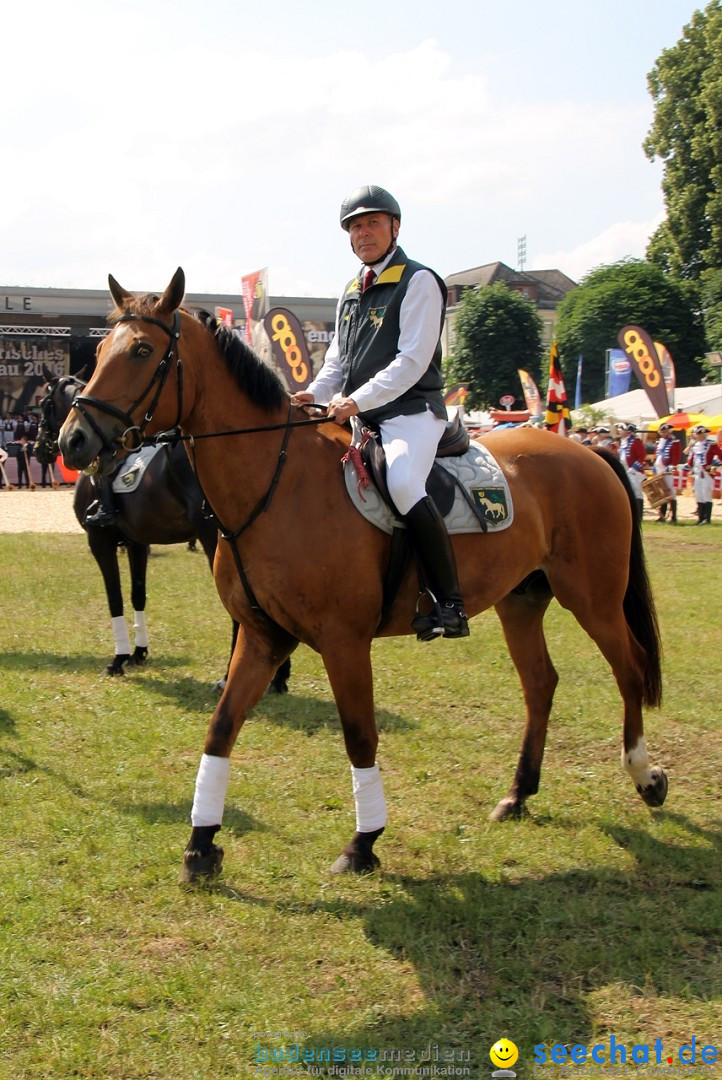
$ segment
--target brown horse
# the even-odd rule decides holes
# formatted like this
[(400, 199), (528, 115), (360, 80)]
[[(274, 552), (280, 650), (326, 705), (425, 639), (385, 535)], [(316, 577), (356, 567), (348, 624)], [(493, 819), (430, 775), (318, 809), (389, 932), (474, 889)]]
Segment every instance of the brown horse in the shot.
[[(291, 405), (280, 380), (232, 333), (209, 316), (195, 316), (181, 309), (186, 279), (179, 268), (162, 296), (133, 296), (110, 278), (114, 329), (100, 346), (96, 372), (61, 430), (60, 447), (68, 467), (106, 471), (146, 435), (180, 425), (195, 469), (226, 540), (219, 548), (214, 569), (218, 591), (229, 612), (241, 625), (226, 687), (210, 722), (196, 784), (191, 834), (180, 879), (188, 881), (218, 872), (223, 852), (212, 840), (220, 827), (232, 748), (249, 711), (259, 700), (279, 663), (302, 641), (321, 654), (337, 704), (352, 775), (358, 830), (332, 869), (363, 872), (379, 864), (372, 847), (387, 819), (376, 755), (378, 739), (374, 713), (371, 644), (373, 636), (410, 634), (418, 588), (415, 572), (408, 568), (380, 631), (384, 574), (389, 558), (390, 538), (360, 516), (346, 495), (340, 463), (350, 436), (334, 423), (312, 420)], [(547, 432), (520, 428), (495, 433), (484, 440), (507, 476), (513, 498), (514, 521), (504, 532), (463, 534), (453, 538), (467, 612), (475, 614), (494, 605), (521, 682), (527, 710), (526, 728), (513, 785), (490, 816), (497, 821), (518, 814), (538, 788), (548, 720), (558, 679), (543, 636), (543, 617), (552, 597), (573, 613), (612, 667), (624, 706), (622, 762), (647, 805), (660, 806), (666, 797), (667, 779), (662, 769), (650, 765), (643, 734), (642, 706), (661, 703), (660, 640), (632, 496), (621, 469), (584, 447)]]

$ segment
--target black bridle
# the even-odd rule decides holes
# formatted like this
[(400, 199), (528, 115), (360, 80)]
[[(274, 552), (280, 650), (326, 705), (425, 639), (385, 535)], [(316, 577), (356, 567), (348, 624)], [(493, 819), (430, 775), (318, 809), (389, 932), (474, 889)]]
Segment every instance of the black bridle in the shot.
[[(125, 313), (116, 322), (138, 321), (158, 326), (169, 335), (168, 348), (143, 392), (126, 413), (106, 402), (88, 395), (78, 395), (71, 405), (78, 410), (107, 451), (115, 458), (120, 451), (128, 452), (139, 448), (146, 440), (145, 431), (151, 421), (175, 358), (177, 373), (177, 414), (174, 430), (153, 441), (162, 442), (187, 441), (190, 445), (192, 463), (206, 505), (210, 505), (204, 493), (196, 465), (195, 444), (196, 439), (256, 433), (282, 429), (284, 434), (274, 474), (268, 489), (239, 528), (234, 530), (228, 529), (213, 512), (221, 537), (229, 543), (239, 576), (252, 610), (269, 618), (256, 599), (242, 563), (236, 541), (270, 505), (287, 458), (287, 450), (292, 428), (329, 422), (325, 406), (312, 406), (323, 409), (325, 415), (292, 422), (293, 405), (289, 404), (289, 412), (285, 422), (258, 427), (237, 429), (196, 435), (181, 435), (179, 429), (182, 417), (183, 373), (182, 359), (176, 354), (180, 335), (180, 312), (175, 310), (172, 327), (157, 318), (143, 314)], [(112, 440), (107, 437), (88, 411), (88, 407), (121, 420), (126, 426), (124, 431)], [(151, 393), (155, 386), (155, 392), (140, 425), (134, 424), (132, 414)], [(135, 446), (128, 446), (128, 439), (131, 434), (137, 441)]]
[[(177, 372), (177, 415), (174, 427), (178, 427), (182, 416), (183, 374), (182, 358), (176, 353), (180, 335), (180, 312), (175, 311), (172, 326), (152, 316), (127, 313), (118, 318), (117, 323), (137, 321), (159, 326), (169, 337), (169, 344), (146, 387), (129, 409), (125, 412), (106, 402), (88, 395), (77, 395), (71, 406), (77, 409), (100, 440), (103, 448), (115, 457), (121, 451), (128, 452), (139, 449), (145, 438), (145, 431), (151, 421), (172, 366), (174, 359)], [(125, 425), (125, 430), (113, 439), (109, 439), (95, 421), (88, 407), (121, 420)], [(153, 391), (155, 386), (155, 392), (140, 424), (135, 424), (132, 414)]]
[(49, 454), (58, 454), (58, 436), (63, 421), (70, 411), (71, 403), (62, 419), (58, 416), (57, 398), (65, 393), (67, 389), (71, 387), (78, 391), (86, 385), (84, 381), (72, 375), (58, 377), (49, 384), (49, 389), (39, 403), (41, 415), (36, 445)]

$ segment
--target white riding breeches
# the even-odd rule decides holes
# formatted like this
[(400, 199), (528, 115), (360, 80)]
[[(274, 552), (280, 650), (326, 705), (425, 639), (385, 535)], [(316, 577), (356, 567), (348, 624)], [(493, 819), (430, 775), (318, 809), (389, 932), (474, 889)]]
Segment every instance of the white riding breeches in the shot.
[(400, 514), (405, 516), (426, 494), (426, 481), (433, 465), (439, 442), (446, 426), (445, 421), (428, 410), (422, 413), (396, 416), (380, 423), (380, 435), (385, 452), (387, 468), (387, 483), (390, 495)]

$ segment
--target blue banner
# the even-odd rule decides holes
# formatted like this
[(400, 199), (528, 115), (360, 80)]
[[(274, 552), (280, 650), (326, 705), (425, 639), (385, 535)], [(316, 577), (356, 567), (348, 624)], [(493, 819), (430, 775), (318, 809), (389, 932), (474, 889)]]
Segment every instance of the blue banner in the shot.
[(627, 392), (630, 385), (632, 366), (625, 352), (621, 349), (609, 349), (609, 363), (607, 397), (611, 398)]
[(582, 378), (583, 358), (582, 354), (579, 354), (578, 361), (575, 396), (575, 409), (577, 410), (581, 408), (582, 400)]

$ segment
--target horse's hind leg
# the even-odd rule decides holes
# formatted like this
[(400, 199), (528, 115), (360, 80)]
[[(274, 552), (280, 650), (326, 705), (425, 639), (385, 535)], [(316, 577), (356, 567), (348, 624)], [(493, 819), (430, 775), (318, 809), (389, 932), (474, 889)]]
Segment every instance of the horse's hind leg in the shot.
[[(579, 623), (596, 644), (612, 669), (623, 702), (624, 712), (623, 741), (621, 756), (622, 765), (632, 779), (637, 791), (648, 806), (658, 807), (664, 803), (668, 788), (667, 778), (661, 767), (651, 765), (645, 744), (642, 707), (646, 697), (651, 704), (658, 704), (660, 688), (645, 690), (645, 678), (658, 661), (658, 644), (648, 624), (647, 631), (649, 653), (635, 636), (625, 614), (620, 587), (615, 590), (611, 581), (606, 581), (606, 587), (597, 586), (598, 577), (591, 572), (585, 578), (578, 566), (572, 588), (567, 588), (564, 582), (554, 580), (554, 591), (560, 603), (571, 611)], [(633, 612), (630, 618), (637, 618), (640, 634), (645, 633), (643, 620)], [(638, 603), (652, 603), (641, 594)]]
[(622, 766), (631, 778), (637, 791), (647, 805), (658, 808), (665, 802), (669, 782), (663, 769), (652, 764), (648, 755), (644, 733), (642, 705), (646, 654), (631, 632), (621, 610), (616, 618), (596, 618), (588, 624), (581, 623), (596, 643), (612, 669), (624, 705), (623, 740), (621, 755)]
[(369, 873), (379, 866), (379, 860), (373, 850), (373, 845), (383, 831), (386, 823), (386, 806), (381, 775), (376, 759), (378, 741), (373, 702), (373, 679), (369, 644), (356, 641), (342, 649), (337, 642), (332, 652), (323, 651), (322, 656), (333, 691), (341, 721), (346, 749), (351, 764), (352, 784), (356, 813), (356, 833), (331, 868), (331, 873)]
[(526, 726), (513, 784), (505, 798), (501, 800), (491, 814), (489, 819), (497, 821), (520, 816), (527, 798), (538, 790), (549, 717), (558, 680), (558, 676), (549, 656), (543, 632), (543, 619), (552, 595), (545, 577), (540, 574), (529, 579), (526, 584), (503, 599), (496, 607), (510, 654), (520, 678), (526, 706)]

